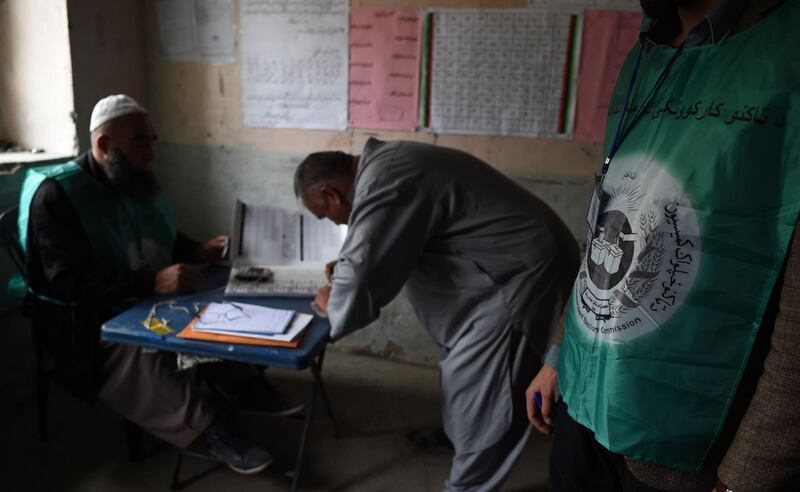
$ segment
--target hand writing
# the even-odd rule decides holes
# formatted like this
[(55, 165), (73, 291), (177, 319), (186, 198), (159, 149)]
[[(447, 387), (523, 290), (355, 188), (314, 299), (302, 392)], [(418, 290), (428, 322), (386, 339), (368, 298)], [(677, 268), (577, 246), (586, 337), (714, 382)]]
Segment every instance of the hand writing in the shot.
[(199, 245), (196, 252), (196, 260), (205, 263), (216, 263), (225, 259), (223, 255), (227, 256), (227, 248), (229, 240), (229, 236), (222, 235), (213, 238)]

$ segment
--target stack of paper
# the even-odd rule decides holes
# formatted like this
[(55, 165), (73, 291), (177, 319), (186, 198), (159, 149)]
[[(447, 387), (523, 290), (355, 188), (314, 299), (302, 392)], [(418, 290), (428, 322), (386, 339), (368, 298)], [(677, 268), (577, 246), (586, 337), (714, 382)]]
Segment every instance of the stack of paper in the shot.
[(200, 317), (193, 323), (193, 329), (199, 332), (242, 337), (255, 338), (279, 341), (291, 341), (306, 327), (313, 317), (312, 315), (297, 313), (292, 310), (283, 310), (248, 304), (227, 302), (209, 304)]

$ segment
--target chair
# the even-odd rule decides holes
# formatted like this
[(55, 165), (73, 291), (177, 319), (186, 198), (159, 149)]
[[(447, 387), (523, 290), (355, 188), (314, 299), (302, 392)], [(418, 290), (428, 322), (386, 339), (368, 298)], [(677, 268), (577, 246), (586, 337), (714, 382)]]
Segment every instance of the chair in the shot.
[[(36, 363), (36, 385), (38, 429), (40, 440), (45, 442), (47, 438), (49, 382), (44, 370), (44, 365), (41, 327), (33, 322), (33, 335)], [(19, 240), (17, 221), (19, 208), (15, 206), (6, 210), (0, 214), (0, 241), (6, 253), (27, 285), (27, 279), (25, 265), (25, 255)], [(26, 314), (24, 308), (22, 314)]]
[[(65, 305), (64, 303), (39, 295), (32, 291), (28, 285), (25, 264), (25, 255), (19, 240), (17, 220), (18, 216), (18, 207), (15, 206), (6, 210), (0, 214), (0, 242), (25, 283), (29, 295), (44, 302), (50, 302)], [(33, 321), (33, 334), (36, 363), (36, 376), (37, 414), (39, 438), (42, 442), (46, 442), (48, 436), (49, 380), (45, 371), (42, 327)], [(126, 421), (125, 427), (129, 461), (134, 462), (145, 457), (145, 445), (143, 441), (143, 431), (133, 423)], [(26, 311), (30, 303), (26, 302), (22, 314), (30, 317)]]
[(17, 222), (18, 212), (18, 208), (16, 206), (6, 210), (0, 214), (0, 240), (7, 254), (23, 278), (25, 278), (25, 257), (20, 243), (19, 242)]

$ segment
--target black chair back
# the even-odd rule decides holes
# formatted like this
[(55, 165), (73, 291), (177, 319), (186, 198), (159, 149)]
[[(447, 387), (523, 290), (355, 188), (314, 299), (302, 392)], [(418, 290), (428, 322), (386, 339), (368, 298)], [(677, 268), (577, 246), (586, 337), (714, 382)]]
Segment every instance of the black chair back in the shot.
[(9, 257), (22, 277), (27, 281), (25, 265), (25, 255), (19, 240), (17, 220), (18, 216), (18, 207), (15, 206), (6, 210), (0, 214), (0, 242)]

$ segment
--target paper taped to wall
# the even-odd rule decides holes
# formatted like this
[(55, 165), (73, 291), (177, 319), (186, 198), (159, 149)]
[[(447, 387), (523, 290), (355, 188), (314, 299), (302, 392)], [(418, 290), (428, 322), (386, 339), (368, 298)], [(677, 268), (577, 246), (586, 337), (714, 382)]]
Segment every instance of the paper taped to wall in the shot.
[(539, 12), (528, 10), (496, 10), (490, 11), (468, 10), (448, 10), (434, 12), (433, 21), (430, 102), (430, 129), (443, 132), (486, 133), (512, 135), (551, 136), (561, 133), (567, 104), (565, 78), (572, 46), (571, 31), (575, 17), (566, 13)]
[(348, 72), (348, 0), (305, 0), (301, 2), (286, 0), (241, 0), (242, 102), (245, 125), (254, 127), (322, 129), (343, 129), (347, 128)]
[(349, 115), (351, 127), (360, 128), (412, 131), (416, 128), (418, 104), (418, 95), (420, 64), (420, 31), (421, 19), (414, 7), (395, 8), (375, 7), (352, 7), (350, 28)]
[(156, 4), (159, 32), (159, 45), (162, 58), (173, 60), (189, 60), (210, 63), (233, 63), (235, 59), (234, 0), (158, 0)]

